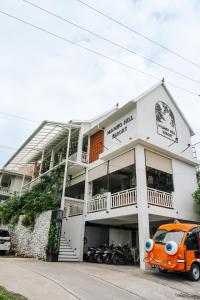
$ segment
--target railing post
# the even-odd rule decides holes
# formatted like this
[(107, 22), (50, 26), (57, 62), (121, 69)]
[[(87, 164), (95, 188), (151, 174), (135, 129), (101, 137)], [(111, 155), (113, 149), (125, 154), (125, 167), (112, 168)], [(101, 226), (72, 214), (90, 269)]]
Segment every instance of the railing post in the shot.
[(111, 208), (111, 193), (109, 192), (107, 193), (106, 202), (106, 209), (107, 213), (109, 213)]

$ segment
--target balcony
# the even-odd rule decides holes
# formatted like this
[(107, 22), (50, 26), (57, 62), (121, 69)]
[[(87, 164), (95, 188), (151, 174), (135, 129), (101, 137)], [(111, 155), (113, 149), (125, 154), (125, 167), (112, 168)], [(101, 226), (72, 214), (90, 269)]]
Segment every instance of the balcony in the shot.
[(101, 195), (95, 197), (87, 202), (87, 213), (91, 213), (99, 211), (104, 211), (104, 210), (108, 211), (112, 209), (123, 207), (131, 205), (136, 205), (137, 203), (137, 193), (136, 189), (132, 188), (133, 189), (129, 189), (115, 193), (111, 194), (112, 193), (105, 193)]
[(173, 199), (173, 195), (170, 193), (165, 192), (150, 188), (147, 188), (147, 196), (148, 204), (157, 206), (166, 208), (173, 209), (174, 207)]
[(84, 204), (84, 200), (80, 200), (75, 198), (65, 197), (64, 210), (65, 208), (66, 213), (66, 217), (77, 216), (77, 215), (81, 215), (83, 214)]
[(0, 186), (0, 194), (1, 196), (5, 196), (9, 197), (12, 196), (12, 192), (11, 192), (9, 187), (6, 187)]
[[(87, 152), (82, 151), (81, 156), (81, 162), (86, 163), (88, 163), (88, 157)], [(77, 152), (73, 153), (73, 154), (69, 156), (69, 160), (76, 161), (77, 161)]]
[[(105, 212), (110, 212), (117, 208), (120, 208), (134, 205), (135, 207), (137, 204), (137, 192), (136, 188), (133, 188), (125, 190), (112, 194), (109, 192), (102, 194), (100, 194), (87, 201), (86, 215), (93, 213), (107, 211)], [(173, 198), (172, 194), (161, 191), (155, 189), (147, 188), (147, 198), (148, 204), (156, 206), (163, 208), (172, 209), (174, 208)], [(73, 198), (65, 197), (65, 208), (67, 216), (74, 216), (78, 215), (83, 214), (84, 208), (84, 200), (81, 200)]]

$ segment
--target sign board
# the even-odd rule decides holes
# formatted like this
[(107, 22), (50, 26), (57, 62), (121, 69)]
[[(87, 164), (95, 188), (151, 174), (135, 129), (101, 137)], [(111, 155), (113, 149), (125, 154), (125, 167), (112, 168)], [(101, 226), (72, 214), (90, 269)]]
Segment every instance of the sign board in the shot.
[(177, 141), (177, 136), (175, 120), (174, 116), (169, 106), (165, 103), (161, 101), (160, 101), (156, 103), (155, 108), (156, 119), (157, 129), (157, 133), (173, 141)]

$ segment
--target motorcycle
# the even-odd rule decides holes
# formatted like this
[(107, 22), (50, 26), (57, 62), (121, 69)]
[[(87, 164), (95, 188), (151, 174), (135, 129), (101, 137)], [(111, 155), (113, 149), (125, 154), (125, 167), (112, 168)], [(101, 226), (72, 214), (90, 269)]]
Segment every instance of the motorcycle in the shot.
[(101, 246), (96, 250), (95, 257), (95, 261), (98, 263), (103, 263), (103, 255), (105, 251), (107, 248), (107, 244), (105, 243), (101, 248)]
[(90, 262), (95, 262), (95, 254), (98, 248), (94, 247), (90, 247), (88, 250), (87, 255), (87, 260)]
[(114, 244), (111, 245), (104, 251), (103, 256), (103, 262), (107, 264), (111, 264), (112, 262), (112, 258), (114, 246)]
[(134, 258), (130, 248), (128, 245), (124, 245), (123, 247), (120, 245), (114, 249), (112, 256), (112, 260), (113, 264), (117, 265), (120, 264), (134, 264)]

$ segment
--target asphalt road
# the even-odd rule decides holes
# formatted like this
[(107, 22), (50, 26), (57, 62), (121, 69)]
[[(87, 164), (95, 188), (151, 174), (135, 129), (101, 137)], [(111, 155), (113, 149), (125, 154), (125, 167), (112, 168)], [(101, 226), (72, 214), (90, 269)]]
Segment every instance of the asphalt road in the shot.
[(30, 259), (26, 259), (6, 257), (0, 259), (0, 285), (5, 287), (10, 290), (21, 294), (32, 300), (61, 300), (65, 299), (73, 300), (77, 299), (82, 300), (130, 300), (137, 299), (166, 300), (177, 299), (181, 300), (188, 299), (200, 300), (200, 282), (192, 282), (188, 281), (187, 276), (182, 274), (161, 274), (155, 271), (142, 271), (138, 268), (130, 266), (122, 266), (102, 265), (87, 263), (52, 263), (39, 261)]

